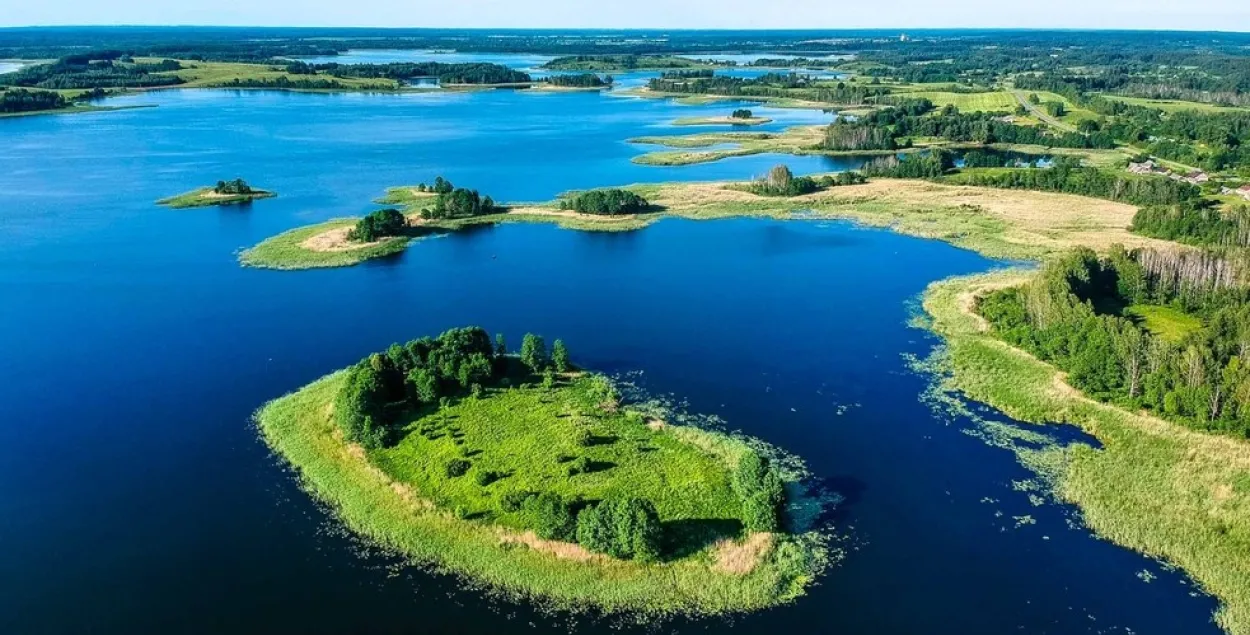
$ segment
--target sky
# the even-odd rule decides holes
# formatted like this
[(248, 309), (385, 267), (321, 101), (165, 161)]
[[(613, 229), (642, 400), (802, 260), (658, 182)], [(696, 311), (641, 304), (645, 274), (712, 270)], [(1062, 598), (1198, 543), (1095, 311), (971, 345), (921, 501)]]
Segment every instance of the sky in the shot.
[(834, 29), (869, 28), (1070, 28), (1250, 31), (1250, 0), (959, 0), (890, 0), (886, 2), (839, 2), (827, 0), (291, 0), (0, 0), (0, 26), (115, 24), (152, 25), (329, 26), (529, 28), (748, 28), (752, 29), (785, 28)]

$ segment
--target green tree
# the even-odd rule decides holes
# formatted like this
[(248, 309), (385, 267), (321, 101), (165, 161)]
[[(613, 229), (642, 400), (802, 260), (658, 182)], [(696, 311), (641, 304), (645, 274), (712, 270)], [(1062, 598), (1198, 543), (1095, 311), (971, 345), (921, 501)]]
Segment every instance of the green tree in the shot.
[(561, 373), (568, 372), (571, 368), (567, 349), (562, 339), (556, 339), (553, 343), (551, 354), (551, 360), (556, 371)]
[(548, 355), (545, 343), (542, 337), (528, 332), (523, 338), (520, 356), (522, 363), (529, 367), (533, 372), (538, 373), (548, 365)]
[(573, 541), (575, 537), (576, 525), (576, 518), (571, 509), (570, 505), (558, 494), (550, 492), (544, 492), (535, 496), (527, 498), (521, 507), (528, 525), (532, 528), (539, 537), (549, 540)]
[(748, 532), (775, 532), (781, 528), (781, 511), (785, 501), (784, 489), (780, 478), (767, 459), (756, 451), (749, 451), (739, 461), (732, 478), (732, 486), (742, 503), (743, 513), (742, 519), (744, 527)]
[(589, 550), (622, 559), (633, 559), (643, 562), (652, 562), (659, 559), (663, 532), (661, 523), (653, 504), (644, 499), (630, 496), (611, 496), (596, 505), (588, 507), (580, 512), (577, 519), (577, 541)]

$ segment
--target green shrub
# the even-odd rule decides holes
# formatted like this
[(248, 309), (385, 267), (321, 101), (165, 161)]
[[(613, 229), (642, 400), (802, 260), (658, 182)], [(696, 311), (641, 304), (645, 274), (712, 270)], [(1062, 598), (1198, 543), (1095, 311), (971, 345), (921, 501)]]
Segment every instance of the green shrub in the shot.
[(768, 460), (757, 452), (751, 451), (741, 458), (734, 472), (732, 485), (742, 504), (742, 521), (745, 529), (749, 532), (775, 532), (781, 528), (781, 513), (785, 500), (783, 484), (778, 474), (770, 465)]
[(579, 427), (574, 432), (572, 437), (575, 444), (580, 447), (590, 447), (594, 442), (595, 437), (593, 433), (590, 429), (583, 427)]
[(499, 506), (502, 511), (509, 513), (515, 513), (521, 511), (524, 506), (525, 502), (534, 496), (533, 492), (523, 491), (508, 492), (502, 495), (499, 500)]
[(475, 474), (474, 479), (477, 484), (484, 487), (499, 480), (504, 477), (504, 474), (500, 472), (489, 470), (478, 470)]
[(569, 476), (573, 476), (590, 472), (591, 462), (587, 457), (583, 456), (572, 461), (567, 467), (567, 472)]
[(462, 459), (453, 459), (445, 465), (445, 473), (448, 478), (456, 478), (462, 476), (468, 472), (471, 466), (469, 461)]
[(560, 495), (549, 492), (543, 492), (526, 500), (522, 506), (528, 525), (542, 538), (550, 540), (571, 541), (575, 538), (576, 526), (576, 519), (569, 504)]
[(644, 562), (652, 562), (659, 559), (662, 534), (662, 526), (653, 504), (646, 500), (630, 496), (619, 496), (606, 499), (598, 504), (582, 510), (577, 519), (577, 540), (581, 545), (594, 552), (606, 554), (619, 559), (633, 559)]

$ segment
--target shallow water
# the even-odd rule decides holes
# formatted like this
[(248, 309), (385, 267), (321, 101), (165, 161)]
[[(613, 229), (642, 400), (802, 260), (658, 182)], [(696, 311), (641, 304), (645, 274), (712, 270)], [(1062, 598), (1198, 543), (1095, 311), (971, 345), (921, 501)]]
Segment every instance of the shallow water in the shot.
[[(0, 633), (260, 633), (541, 632), (569, 621), (491, 599), (377, 555), (364, 557), (269, 455), (248, 420), (258, 405), (389, 344), (457, 325), (480, 324), (517, 342), (526, 330), (566, 339), (577, 362), (606, 372), (638, 374), (644, 386), (805, 457), (825, 484), (848, 498), (831, 518), (849, 550), (846, 559), (799, 603), (737, 620), (672, 623), (676, 633), (1216, 633), (1208, 618), (1215, 605), (1149, 560), (1069, 526), (1071, 508), (1032, 505), (1012, 484), (1030, 477), (1009, 455), (961, 432), (969, 422), (938, 417), (919, 400), (927, 381), (909, 372), (902, 354), (924, 355), (937, 342), (907, 325), (910, 301), (936, 278), (988, 269), (997, 263), (947, 245), (839, 223), (798, 220), (663, 221), (638, 233), (592, 234), (528, 224), (503, 225), (421, 242), (396, 258), (333, 271), (275, 272), (239, 268), (234, 251), (287, 228), (369, 210), (384, 187), (446, 177), (504, 200), (545, 200), (564, 190), (626, 183), (751, 177), (780, 160), (764, 155), (678, 168), (634, 166), (629, 136), (675, 132), (667, 120), (723, 113), (733, 104), (699, 107), (597, 94), (531, 94), (509, 91), (413, 95), (323, 95), (249, 91), (162, 91), (125, 99), (158, 107), (115, 112), (0, 120), (0, 189), (6, 196), (0, 226), (0, 512)], [(234, 175), (281, 194), (242, 209), (166, 210), (153, 200)], [(799, 173), (854, 166), (854, 160), (784, 157)], [(753, 107), (781, 127), (813, 114)], [(581, 618), (578, 629), (609, 632), (610, 623)]]

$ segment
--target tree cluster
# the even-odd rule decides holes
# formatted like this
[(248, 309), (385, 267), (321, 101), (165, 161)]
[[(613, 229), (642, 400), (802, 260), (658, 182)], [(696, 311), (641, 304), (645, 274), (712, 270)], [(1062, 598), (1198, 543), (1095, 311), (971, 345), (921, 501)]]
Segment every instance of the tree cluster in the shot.
[(58, 93), (50, 91), (19, 89), (0, 89), (0, 113), (12, 113), (59, 109), (68, 107), (72, 104)]
[(504, 210), (489, 196), (481, 196), (477, 190), (455, 187), (451, 182), (440, 176), (436, 178), (434, 184), (427, 188), (422, 185), (418, 189), (422, 191), (433, 191), (436, 195), (433, 206), (421, 210), (420, 214), (422, 218), (430, 220), (450, 220), (498, 213)]
[(545, 81), (554, 86), (577, 88), (595, 88), (604, 87), (612, 85), (614, 80), (611, 75), (605, 77), (601, 77), (597, 74), (593, 73), (582, 73), (580, 74), (562, 74), (549, 76)]
[(174, 75), (158, 74), (182, 69), (181, 63), (173, 60), (166, 60), (153, 64), (141, 64), (120, 61), (124, 57), (120, 51), (102, 51), (64, 57), (52, 63), (34, 65), (22, 68), (17, 71), (0, 75), (0, 85), (6, 85), (53, 89), (130, 88), (137, 87), (167, 86), (181, 84), (183, 80)]
[(560, 200), (560, 209), (575, 211), (581, 213), (604, 215), (620, 215), (644, 213), (650, 209), (650, 203), (643, 197), (627, 190), (612, 188), (591, 190), (574, 194)]
[(750, 191), (758, 195), (767, 196), (796, 196), (816, 192), (821, 187), (812, 177), (795, 177), (789, 168), (783, 164), (774, 167), (763, 177), (754, 181), (750, 186)]
[(234, 195), (248, 195), (253, 193), (254, 189), (241, 178), (237, 178), (230, 181), (225, 181), (219, 180), (213, 188), (213, 192), (217, 194)]
[(371, 213), (360, 219), (347, 235), (348, 240), (360, 242), (373, 242), (383, 238), (402, 235), (407, 231), (408, 225), (407, 220), (402, 213), (395, 209), (383, 209)]

